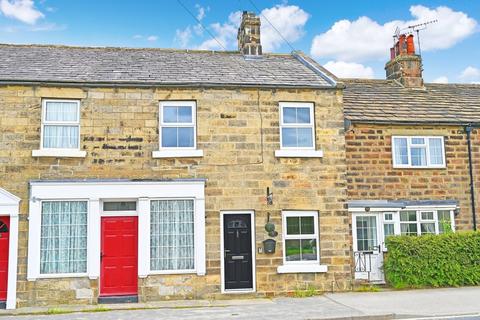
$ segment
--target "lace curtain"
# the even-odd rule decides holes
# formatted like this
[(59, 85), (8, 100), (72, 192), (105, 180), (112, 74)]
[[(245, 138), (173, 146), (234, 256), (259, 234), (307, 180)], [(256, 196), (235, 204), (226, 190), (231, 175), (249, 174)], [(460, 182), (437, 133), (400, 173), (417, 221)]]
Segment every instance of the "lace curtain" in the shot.
[(161, 271), (166, 270), (194, 270), (194, 200), (157, 200), (151, 202), (151, 262), (150, 260), (151, 270)]
[(73, 273), (87, 273), (87, 201), (48, 201), (42, 203), (41, 234), (41, 251), (40, 266), (42, 274)]

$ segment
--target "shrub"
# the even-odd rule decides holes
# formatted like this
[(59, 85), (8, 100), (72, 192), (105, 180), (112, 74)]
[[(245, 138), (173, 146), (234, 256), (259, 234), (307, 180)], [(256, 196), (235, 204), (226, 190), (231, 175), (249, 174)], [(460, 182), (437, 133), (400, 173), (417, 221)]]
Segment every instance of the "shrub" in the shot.
[(426, 235), (418, 237), (412, 236), (396, 236), (387, 238), (388, 253), (385, 260), (384, 267), (387, 282), (395, 288), (408, 288), (431, 287), (475, 285), (480, 285), (480, 232), (459, 232), (437, 235)]

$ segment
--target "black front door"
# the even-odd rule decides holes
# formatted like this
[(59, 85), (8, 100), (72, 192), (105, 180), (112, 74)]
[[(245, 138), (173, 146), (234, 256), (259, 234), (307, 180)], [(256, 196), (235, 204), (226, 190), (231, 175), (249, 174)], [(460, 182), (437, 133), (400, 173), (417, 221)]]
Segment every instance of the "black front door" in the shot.
[(225, 290), (240, 289), (253, 289), (252, 251), (251, 218), (251, 214), (224, 214), (224, 268)]

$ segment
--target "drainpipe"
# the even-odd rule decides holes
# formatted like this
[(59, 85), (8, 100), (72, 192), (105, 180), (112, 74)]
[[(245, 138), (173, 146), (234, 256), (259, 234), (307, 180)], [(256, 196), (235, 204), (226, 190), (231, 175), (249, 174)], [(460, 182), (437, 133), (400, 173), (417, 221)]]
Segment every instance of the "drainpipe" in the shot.
[(473, 128), (470, 125), (465, 127), (466, 135), (467, 136), (468, 154), (469, 171), (470, 179), (470, 183), (471, 205), (472, 215), (473, 227), (473, 231), (477, 231), (476, 215), (475, 200), (474, 175), (473, 177), (473, 173), (472, 155), (471, 138), (471, 132)]

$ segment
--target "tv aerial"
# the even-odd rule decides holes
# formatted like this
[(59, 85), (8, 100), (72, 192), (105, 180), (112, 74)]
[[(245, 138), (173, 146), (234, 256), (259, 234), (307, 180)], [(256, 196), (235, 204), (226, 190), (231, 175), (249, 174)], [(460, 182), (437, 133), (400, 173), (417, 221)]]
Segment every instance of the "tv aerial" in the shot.
[(413, 25), (411, 25), (403, 29), (400, 29), (397, 25), (394, 36), (394, 40), (398, 40), (401, 34), (412, 34), (416, 33), (417, 39), (417, 45), (419, 52), (420, 56), (421, 55), (420, 36), (420, 31), (427, 29), (428, 25), (433, 24), (438, 22), (437, 18), (436, 20), (431, 20), (426, 22)]

